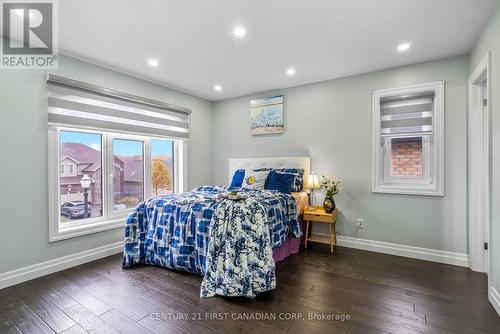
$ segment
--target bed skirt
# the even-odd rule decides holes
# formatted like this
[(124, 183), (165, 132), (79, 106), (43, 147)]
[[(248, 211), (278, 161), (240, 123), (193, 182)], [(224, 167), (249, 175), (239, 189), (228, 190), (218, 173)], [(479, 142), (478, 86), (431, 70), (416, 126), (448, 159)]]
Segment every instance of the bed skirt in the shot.
[(297, 220), (299, 222), (302, 233), (302, 237), (296, 238), (289, 236), (282, 245), (273, 249), (273, 258), (275, 262), (279, 262), (292, 255), (298, 253), (303, 242), (305, 234), (305, 225), (303, 219), (303, 215), (300, 215)]

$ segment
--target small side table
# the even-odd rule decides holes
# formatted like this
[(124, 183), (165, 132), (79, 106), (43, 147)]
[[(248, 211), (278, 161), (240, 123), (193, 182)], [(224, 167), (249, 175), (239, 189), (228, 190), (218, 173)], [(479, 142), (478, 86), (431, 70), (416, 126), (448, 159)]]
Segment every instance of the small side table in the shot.
[[(314, 242), (319, 243), (326, 244), (330, 245), (330, 250), (332, 254), (335, 252), (337, 243), (336, 236), (336, 229), (335, 225), (337, 218), (338, 211), (337, 207), (332, 213), (326, 213), (323, 207), (315, 206), (311, 206), (304, 211), (303, 217), (306, 222), (306, 226), (305, 247), (307, 249), (308, 242)], [(309, 235), (309, 229), (310, 223), (321, 223), (329, 225), (329, 236), (314, 236), (312, 233), (312, 225), (311, 228), (311, 235)]]

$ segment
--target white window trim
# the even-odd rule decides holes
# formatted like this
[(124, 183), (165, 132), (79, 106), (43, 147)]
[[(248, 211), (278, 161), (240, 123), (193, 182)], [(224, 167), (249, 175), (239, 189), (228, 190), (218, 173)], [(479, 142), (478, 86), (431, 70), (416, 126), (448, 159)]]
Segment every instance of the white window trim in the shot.
[[(373, 138), (372, 157), (372, 192), (377, 193), (385, 193), (415, 195), (436, 196), (444, 196), (444, 143), (445, 129), (444, 125), (445, 97), (445, 81), (394, 88), (389, 89), (375, 90), (372, 93), (372, 134)], [(410, 182), (402, 183), (394, 183), (384, 182), (384, 171), (382, 167), (383, 153), (381, 149), (380, 110), (380, 99), (386, 97), (423, 93), (433, 91), (435, 92), (434, 102), (433, 131), (433, 150), (431, 158), (431, 169), (430, 171), (432, 179), (430, 184), (417, 184)]]
[[(135, 135), (131, 134), (108, 133), (106, 130), (77, 127), (49, 126), (48, 131), (48, 155), (49, 225), (49, 242), (54, 242), (66, 239), (124, 227), (126, 216), (134, 209), (129, 209), (117, 212), (113, 211), (113, 197), (108, 195), (113, 193), (113, 185), (112, 174), (113, 170), (112, 145), (112, 139), (122, 139), (139, 140), (144, 142), (144, 199), (151, 198), (151, 187), (149, 183), (151, 168), (151, 155), (149, 139), (155, 138), (174, 141), (174, 193), (185, 191), (187, 184), (187, 156), (188, 144), (186, 140), (180, 140), (173, 138)], [(60, 172), (59, 149), (59, 133), (61, 131), (77, 131), (91, 133), (96, 133), (102, 135), (101, 142), (102, 148), (102, 188), (103, 216), (67, 223), (61, 228), (60, 219)]]

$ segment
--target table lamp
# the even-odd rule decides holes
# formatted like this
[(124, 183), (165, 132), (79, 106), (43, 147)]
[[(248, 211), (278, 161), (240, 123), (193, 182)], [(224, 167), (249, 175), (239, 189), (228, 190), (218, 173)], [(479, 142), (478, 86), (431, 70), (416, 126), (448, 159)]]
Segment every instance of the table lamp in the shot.
[(310, 205), (315, 203), (314, 189), (320, 189), (321, 187), (317, 176), (314, 172), (310, 172), (312, 173), (308, 176), (308, 185), (309, 189), (311, 189), (310, 201)]

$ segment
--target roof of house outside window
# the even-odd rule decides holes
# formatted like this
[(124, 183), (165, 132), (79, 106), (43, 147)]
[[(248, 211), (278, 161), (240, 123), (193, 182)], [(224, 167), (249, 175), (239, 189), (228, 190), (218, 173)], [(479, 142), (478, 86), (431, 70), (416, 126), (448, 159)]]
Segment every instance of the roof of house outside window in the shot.
[[(73, 160), (79, 165), (86, 165), (82, 171), (83, 172), (94, 172), (101, 167), (101, 153), (100, 151), (81, 143), (62, 143), (60, 146), (60, 156), (64, 159), (68, 157)], [(114, 164), (118, 166), (124, 171), (124, 182), (142, 182), (143, 178), (143, 162), (142, 157), (120, 157), (114, 156)], [(61, 177), (61, 184), (70, 184), (79, 183), (81, 176), (74, 176), (70, 177)], [(156, 157), (163, 161), (171, 169), (171, 157), (161, 156), (163, 157)]]

